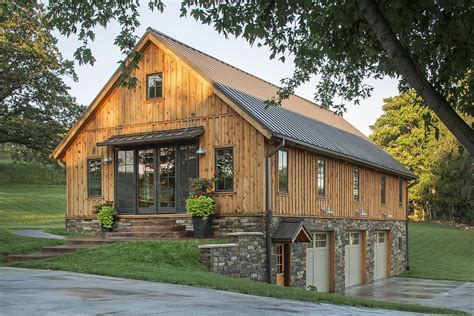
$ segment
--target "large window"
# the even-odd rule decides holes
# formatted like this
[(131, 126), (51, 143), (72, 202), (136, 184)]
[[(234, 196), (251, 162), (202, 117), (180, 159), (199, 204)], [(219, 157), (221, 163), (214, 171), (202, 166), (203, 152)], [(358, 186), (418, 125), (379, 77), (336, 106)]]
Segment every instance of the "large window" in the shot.
[(386, 203), (386, 178), (385, 176), (381, 176), (381, 204), (385, 205)]
[(88, 175), (88, 197), (102, 197), (102, 162), (100, 158), (95, 159), (87, 159)]
[(279, 192), (286, 193), (288, 193), (288, 152), (284, 150), (280, 150), (278, 153), (278, 174)]
[(399, 178), (399, 207), (402, 207), (403, 205), (403, 179), (401, 178)]
[(217, 174), (216, 187), (216, 192), (230, 192), (234, 190), (234, 165), (233, 148), (216, 148), (215, 151), (215, 169)]
[(360, 200), (360, 186), (359, 188), (360, 182), (360, 172), (358, 168), (355, 168), (353, 172), (353, 200), (359, 202)]
[(153, 74), (147, 75), (147, 99), (154, 99), (162, 97), (162, 90), (163, 86), (162, 81), (162, 73), (155, 73), (157, 74)]
[(325, 160), (319, 159), (318, 158), (317, 167), (317, 193), (319, 197), (325, 197)]
[(116, 185), (117, 195), (116, 204), (119, 211), (124, 212), (134, 212), (135, 210), (135, 161), (134, 150), (117, 150), (117, 164)]

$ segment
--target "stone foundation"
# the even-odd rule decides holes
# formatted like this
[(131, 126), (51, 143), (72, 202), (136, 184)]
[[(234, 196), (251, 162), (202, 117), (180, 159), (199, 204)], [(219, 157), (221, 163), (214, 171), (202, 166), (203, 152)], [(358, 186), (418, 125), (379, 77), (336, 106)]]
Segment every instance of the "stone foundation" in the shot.
[(96, 219), (83, 219), (77, 218), (79, 219), (66, 219), (66, 228), (67, 232), (72, 233), (95, 234), (97, 234), (101, 232), (101, 227), (99, 221)]

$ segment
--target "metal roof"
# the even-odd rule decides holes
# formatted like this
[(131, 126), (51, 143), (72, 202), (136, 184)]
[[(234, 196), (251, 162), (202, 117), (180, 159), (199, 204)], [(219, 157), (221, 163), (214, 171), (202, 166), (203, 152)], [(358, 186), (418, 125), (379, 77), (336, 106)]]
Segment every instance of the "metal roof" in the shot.
[(140, 145), (153, 143), (175, 141), (192, 139), (204, 133), (204, 127), (191, 127), (189, 128), (179, 129), (140, 133), (130, 134), (112, 135), (106, 140), (102, 142), (98, 142), (96, 146), (113, 146)]
[(150, 28), (149, 30), (165, 45), (175, 53), (182, 58), (209, 80), (214, 87), (223, 93), (254, 118), (275, 136), (332, 155), (411, 178), (415, 177), (413, 173), (374, 143), (344, 119), (343, 117), (321, 107), (312, 102), (298, 96), (294, 95), (283, 101), (281, 107), (265, 107), (264, 101), (274, 97), (279, 88), (274, 85), (189, 46), (160, 32)]

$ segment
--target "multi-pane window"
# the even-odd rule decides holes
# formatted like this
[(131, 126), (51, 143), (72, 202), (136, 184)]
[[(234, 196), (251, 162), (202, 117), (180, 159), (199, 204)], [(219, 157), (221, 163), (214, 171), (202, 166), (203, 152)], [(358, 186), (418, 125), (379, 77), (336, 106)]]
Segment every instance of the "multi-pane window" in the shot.
[(162, 87), (163, 89), (162, 73), (157, 73), (155, 74), (151, 74), (147, 76), (147, 99), (153, 99), (162, 97)]
[(216, 191), (221, 192), (228, 192), (234, 190), (234, 163), (233, 148), (216, 148), (215, 151), (215, 169), (217, 173), (216, 187)]
[(282, 244), (278, 244), (276, 247), (277, 266), (277, 273), (280, 274), (284, 273), (284, 245)]
[(284, 150), (280, 150), (278, 153), (278, 174), (279, 188), (279, 192), (287, 193), (288, 191), (288, 152)]
[(345, 244), (346, 246), (353, 245), (358, 245), (360, 242), (360, 233), (358, 232), (346, 232), (345, 235)]
[(386, 203), (386, 178), (385, 176), (381, 176), (381, 204), (385, 205)]
[(317, 190), (318, 196), (323, 197), (325, 196), (325, 160), (318, 159), (317, 165), (318, 163), (317, 170)]
[(353, 172), (353, 199), (358, 202), (360, 199), (360, 187), (359, 189), (360, 181), (360, 172), (358, 168), (355, 168)]
[(385, 243), (385, 232), (377, 232), (376, 235), (376, 243), (381, 244)]
[(402, 178), (399, 178), (399, 206), (402, 207), (403, 205), (403, 182)]
[(313, 236), (313, 248), (326, 248), (327, 244), (327, 233), (314, 233)]
[(87, 159), (88, 177), (88, 197), (102, 197), (102, 162), (100, 158), (96, 159)]

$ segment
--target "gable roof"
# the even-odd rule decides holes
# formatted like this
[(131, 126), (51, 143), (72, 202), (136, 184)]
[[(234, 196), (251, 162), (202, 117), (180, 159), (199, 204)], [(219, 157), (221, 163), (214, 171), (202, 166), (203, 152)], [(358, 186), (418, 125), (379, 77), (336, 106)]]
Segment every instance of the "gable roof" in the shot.
[[(159, 42), (179, 57), (207, 80), (213, 87), (216, 94), (238, 108), (233, 108), (242, 115), (267, 136), (275, 136), (303, 146), (308, 147), (327, 154), (349, 160), (410, 178), (416, 177), (410, 171), (395, 159), (376, 145), (344, 119), (330, 111), (322, 108), (314, 103), (298, 96), (294, 95), (283, 101), (281, 107), (273, 107), (265, 108), (264, 101), (274, 97), (279, 88), (272, 84), (189, 46), (150, 27), (137, 44), (136, 50), (142, 49), (148, 41)], [(117, 83), (121, 72), (117, 70), (91, 104), (83, 115), (53, 151), (52, 157), (56, 159), (62, 156), (75, 137), (92, 117), (94, 112), (102, 100)]]

